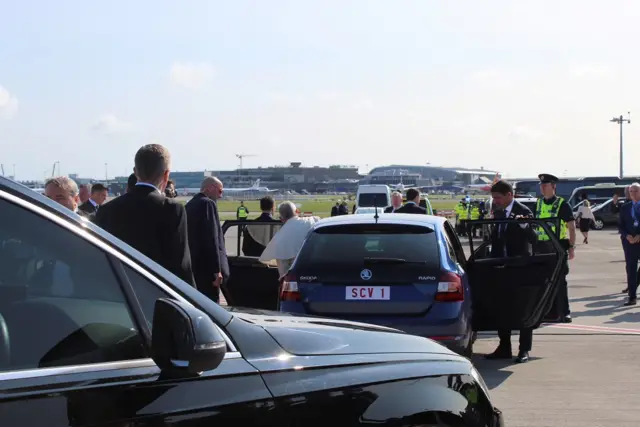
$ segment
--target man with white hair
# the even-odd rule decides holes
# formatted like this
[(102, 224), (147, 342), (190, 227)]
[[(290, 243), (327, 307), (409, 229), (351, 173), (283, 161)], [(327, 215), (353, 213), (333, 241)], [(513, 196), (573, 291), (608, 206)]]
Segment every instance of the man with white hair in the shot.
[(403, 206), (403, 198), (402, 194), (398, 191), (394, 191), (391, 196), (391, 200), (392, 206), (388, 207), (384, 210), (384, 213), (393, 213), (395, 212)]
[(78, 186), (76, 182), (67, 176), (60, 176), (46, 180), (44, 187), (44, 195), (54, 201), (74, 212), (82, 216), (92, 220), (94, 216), (77, 209), (80, 203)]
[(263, 263), (277, 266), (280, 277), (284, 276), (290, 268), (308, 233), (320, 218), (316, 216), (310, 217), (299, 217), (297, 213), (297, 208), (291, 201), (287, 201), (280, 204), (278, 208), (280, 219), (284, 224), (267, 246), (259, 259)]
[(640, 259), (640, 183), (634, 183), (630, 185), (628, 190), (630, 201), (621, 207), (618, 220), (618, 228), (621, 236), (625, 258), (627, 279), (628, 301), (623, 305), (628, 306), (636, 305), (637, 301), (638, 273), (638, 263)]
[(223, 193), (223, 184), (217, 177), (208, 176), (203, 179), (199, 193), (192, 198), (186, 205), (189, 246), (192, 260), (192, 266), (197, 288), (201, 292), (218, 304), (220, 297), (220, 288), (228, 282), (230, 273), (225, 246), (224, 234), (221, 228), (217, 204), (217, 200), (221, 198)]

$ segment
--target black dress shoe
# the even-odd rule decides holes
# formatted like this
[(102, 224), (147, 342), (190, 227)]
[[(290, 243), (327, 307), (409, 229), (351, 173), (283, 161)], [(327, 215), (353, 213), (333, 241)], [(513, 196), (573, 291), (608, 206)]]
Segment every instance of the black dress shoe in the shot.
[(628, 288), (626, 288), (621, 292), (624, 293), (628, 293)]
[(511, 350), (507, 349), (499, 348), (497, 348), (493, 353), (485, 355), (485, 359), (492, 360), (509, 359), (513, 358)]
[(570, 315), (566, 315), (562, 320), (562, 323), (572, 323), (572, 317)]
[(520, 351), (515, 359), (516, 363), (525, 363), (529, 361), (529, 353), (525, 351)]
[(625, 301), (624, 306), (634, 306), (638, 303), (637, 302), (635, 298), (633, 299), (629, 299), (626, 303)]

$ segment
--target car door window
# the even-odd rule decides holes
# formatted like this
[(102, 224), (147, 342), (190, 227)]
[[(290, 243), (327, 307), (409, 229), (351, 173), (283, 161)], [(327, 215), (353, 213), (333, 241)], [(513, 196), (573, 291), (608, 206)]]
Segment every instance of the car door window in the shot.
[(444, 223), (445, 234), (450, 243), (453, 248), (455, 255), (455, 259), (460, 265), (464, 266), (466, 262), (466, 257), (462, 245), (457, 237), (455, 232), (449, 222)]
[(127, 301), (106, 253), (74, 233), (37, 214), (0, 199), (0, 371), (110, 362), (148, 357)]
[(156, 300), (160, 298), (174, 298), (165, 292), (158, 286), (145, 277), (140, 273), (129, 266), (125, 264), (123, 264), (126, 275), (136, 296), (140, 305), (148, 327), (151, 329)]

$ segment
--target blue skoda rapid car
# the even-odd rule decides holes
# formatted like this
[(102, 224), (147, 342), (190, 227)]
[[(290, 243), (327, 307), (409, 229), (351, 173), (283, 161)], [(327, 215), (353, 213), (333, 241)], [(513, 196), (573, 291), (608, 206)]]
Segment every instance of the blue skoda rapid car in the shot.
[(537, 327), (553, 305), (559, 268), (562, 261), (561, 251), (550, 254), (532, 254), (526, 257), (491, 258), (489, 243), (482, 243), (468, 258), (451, 224), (444, 218), (427, 215), (393, 214), (339, 216), (320, 220), (308, 235), (290, 270), (280, 283), (279, 311), (352, 320), (392, 327), (412, 334), (430, 338), (466, 356), (471, 356), (477, 330), (518, 329), (524, 325)]

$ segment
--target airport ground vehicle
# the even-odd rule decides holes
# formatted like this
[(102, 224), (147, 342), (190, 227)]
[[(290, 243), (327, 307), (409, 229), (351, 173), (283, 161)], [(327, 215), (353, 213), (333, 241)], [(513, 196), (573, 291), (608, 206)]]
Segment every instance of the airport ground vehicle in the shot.
[[(566, 199), (570, 198), (575, 189), (582, 187), (590, 187), (605, 183), (610, 183), (616, 185), (628, 185), (634, 182), (640, 181), (640, 178), (634, 177), (630, 177), (620, 178), (616, 176), (595, 176), (593, 177), (571, 178), (561, 178), (556, 186), (556, 194)], [(518, 192), (523, 192), (530, 193), (537, 197), (541, 196), (539, 179), (533, 179), (531, 180), (520, 180), (514, 182), (514, 186)]]
[(348, 426), (375, 424), (503, 426), (502, 414), (491, 404), (486, 386), (470, 362), (428, 340), (388, 328), (360, 323), (235, 308), (224, 309), (140, 253), (72, 212), (22, 186), (0, 177), (0, 426), (88, 426), (205, 425), (228, 426), (318, 425), (337, 424)]
[[(560, 316), (548, 314), (553, 306), (560, 267), (567, 257), (556, 236), (552, 235), (554, 252), (523, 257), (491, 258), (489, 241), (474, 249), (472, 239), (468, 256), (449, 222), (443, 218), (425, 215), (380, 214), (377, 222), (373, 215), (354, 215), (329, 218), (319, 221), (307, 238), (287, 277), (281, 284), (276, 269), (268, 268), (255, 258), (243, 256), (240, 251), (241, 233), (233, 230), (244, 225), (237, 221), (226, 221), (223, 226), (225, 233), (238, 235), (237, 252), (229, 257), (231, 270), (230, 291), (233, 304), (353, 320), (360, 320), (394, 327), (438, 340), (462, 353), (469, 353), (474, 331), (535, 327), (547, 316), (546, 321), (557, 321)], [(515, 222), (516, 219), (474, 221), (481, 226)], [(519, 224), (540, 225), (550, 234), (546, 220), (526, 219)], [(356, 300), (348, 295), (356, 289)], [(359, 297), (361, 290), (366, 297)]]
[[(593, 228), (597, 230), (602, 230), (604, 227), (617, 225), (618, 221), (618, 210), (614, 210), (613, 199), (609, 199), (595, 206), (592, 206), (592, 211), (594, 218)], [(625, 203), (626, 200), (621, 197), (618, 201), (618, 207)]]
[(592, 186), (578, 187), (573, 192), (567, 201), (572, 208), (577, 205), (582, 201), (585, 195), (591, 204), (599, 204), (611, 199), (615, 194), (622, 198), (625, 194), (624, 190), (629, 185), (618, 185), (610, 183), (605, 183)]
[(391, 190), (387, 185), (381, 184), (368, 184), (364, 185), (359, 185), (356, 196), (356, 208), (365, 207), (375, 207), (384, 208), (391, 205)]

